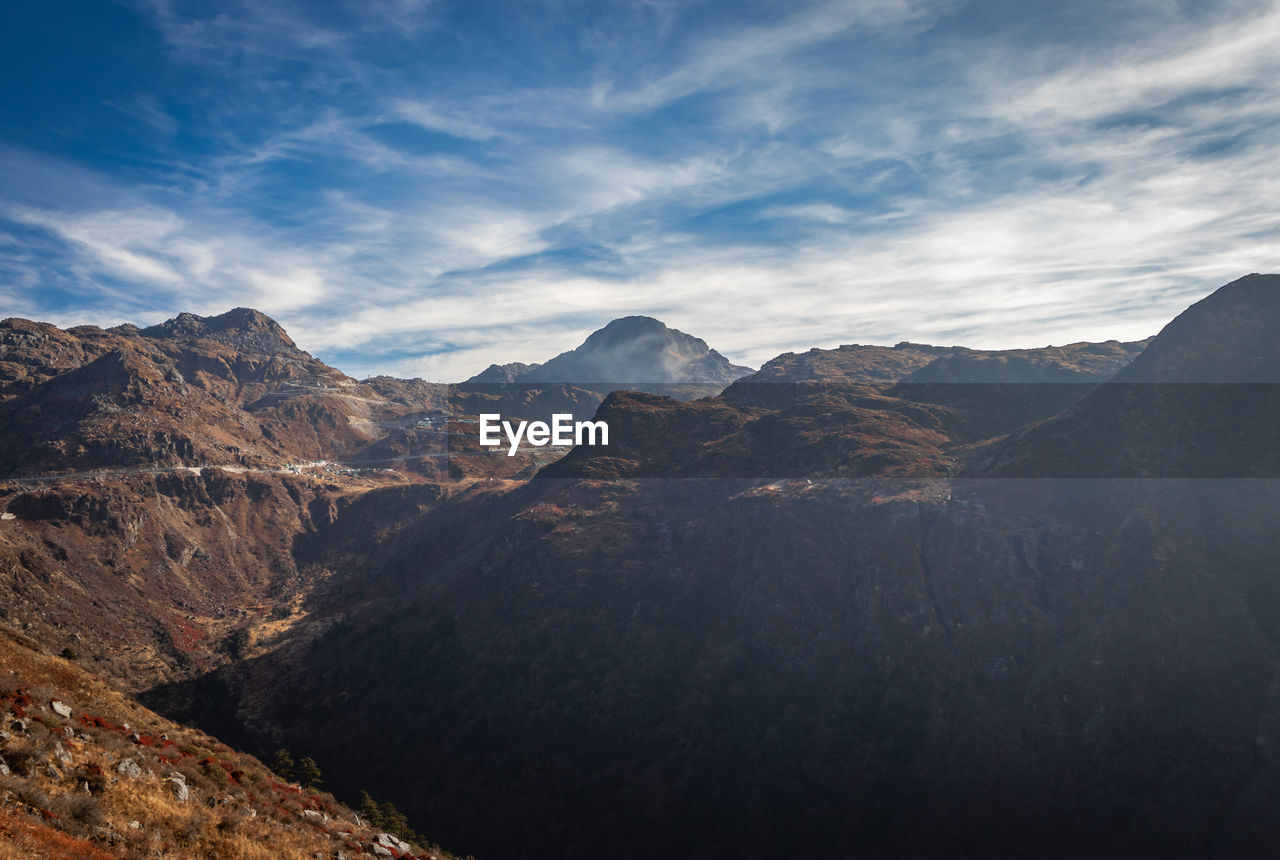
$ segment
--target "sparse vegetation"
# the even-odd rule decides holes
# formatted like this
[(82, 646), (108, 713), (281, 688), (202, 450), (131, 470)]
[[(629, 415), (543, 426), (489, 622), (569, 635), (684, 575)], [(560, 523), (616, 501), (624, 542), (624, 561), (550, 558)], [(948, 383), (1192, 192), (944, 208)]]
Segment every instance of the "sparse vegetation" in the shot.
[(229, 779), (227, 771), (221, 764), (211, 761), (206, 761), (201, 763), (201, 770), (217, 788), (224, 788), (228, 785)]
[[(372, 854), (379, 825), (357, 823), (357, 815), (320, 790), (320, 767), (308, 756), (295, 763), (286, 750), (281, 750), (273, 767), (279, 776), (302, 780), (303, 788), (275, 780), (257, 760), (235, 751), (208, 735), (164, 721), (70, 663), (45, 656), (0, 632), (0, 664), (13, 672), (0, 687), (0, 714), (10, 723), (26, 721), (0, 743), (0, 755), (12, 772), (0, 778), (0, 860), (103, 860), (114, 857), (180, 857), (195, 860), (266, 860)], [(421, 845), (392, 806), (376, 805), (387, 832)], [(39, 713), (52, 698), (72, 705), (74, 737), (61, 730), (62, 723)], [(398, 856), (444, 860), (453, 856), (432, 846)]]
[(249, 628), (246, 624), (233, 630), (224, 641), (224, 650), (232, 660), (241, 660), (246, 656), (252, 643), (252, 636)]

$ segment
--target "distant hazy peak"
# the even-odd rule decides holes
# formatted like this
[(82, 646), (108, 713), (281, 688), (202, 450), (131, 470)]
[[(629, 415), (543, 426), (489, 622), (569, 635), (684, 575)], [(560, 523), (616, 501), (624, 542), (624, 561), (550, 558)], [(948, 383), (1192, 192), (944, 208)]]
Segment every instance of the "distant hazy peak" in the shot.
[(536, 364), (531, 365), (518, 362), (512, 362), (505, 364), (492, 364), (482, 372), (470, 378), (467, 382), (484, 383), (509, 383), (516, 382), (523, 375), (541, 366)]
[(622, 383), (728, 383), (750, 372), (750, 368), (732, 364), (702, 339), (669, 327), (657, 319), (637, 315), (616, 319), (594, 332), (578, 348), (563, 353), (540, 365), (524, 365), (517, 363), (491, 366), (467, 382), (599, 382)]
[(593, 344), (602, 345), (623, 342), (648, 335), (672, 332), (683, 337), (705, 345), (704, 341), (670, 328), (661, 321), (651, 317), (635, 315), (615, 319), (591, 334), (582, 345)]

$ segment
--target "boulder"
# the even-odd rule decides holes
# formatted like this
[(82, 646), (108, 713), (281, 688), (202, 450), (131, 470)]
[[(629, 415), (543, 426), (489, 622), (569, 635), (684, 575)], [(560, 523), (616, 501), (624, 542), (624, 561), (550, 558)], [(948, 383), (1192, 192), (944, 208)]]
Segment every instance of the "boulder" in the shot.
[(0, 757), (0, 776), (8, 776), (11, 772), (9, 767), (5, 761)]
[(134, 779), (138, 778), (142, 772), (141, 768), (132, 758), (125, 758), (117, 767), (118, 772), (123, 775)]
[(400, 854), (412, 851), (412, 846), (392, 834), (386, 833), (382, 833), (378, 835), (376, 840), (378, 844), (393, 849)]
[(190, 791), (185, 781), (171, 777), (165, 780), (170, 790), (179, 802), (186, 802), (190, 796)]
[(66, 720), (72, 716), (72, 711), (71, 707), (62, 702), (57, 700), (50, 701), (50, 706), (55, 713)]
[(63, 764), (69, 766), (73, 764), (73, 760), (71, 754), (62, 746), (61, 742), (56, 742), (54, 748), (53, 754), (56, 759)]

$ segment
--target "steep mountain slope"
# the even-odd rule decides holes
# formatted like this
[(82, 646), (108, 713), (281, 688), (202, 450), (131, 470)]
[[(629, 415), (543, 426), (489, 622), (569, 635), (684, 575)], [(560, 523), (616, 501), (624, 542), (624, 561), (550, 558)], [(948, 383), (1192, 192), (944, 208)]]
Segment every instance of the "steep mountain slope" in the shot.
[(517, 364), (493, 365), (467, 382), (510, 382), (541, 383), (546, 382), (640, 384), (683, 383), (728, 383), (751, 372), (750, 368), (734, 365), (700, 339), (668, 327), (657, 319), (641, 316), (631, 316), (614, 320), (591, 335), (577, 348), (561, 354), (542, 364), (528, 365)]
[(1280, 321), (1280, 276), (1254, 274), (1227, 285), (1183, 312), (1154, 338), (1143, 353), (1105, 385), (1100, 386), (1064, 412), (983, 448), (970, 469), (976, 473), (1003, 475), (1241, 477), (1280, 476), (1280, 451), (1275, 443), (1280, 419), (1280, 341), (1274, 336)]
[[(261, 646), (273, 635), (306, 619), (294, 613), (301, 596), (314, 587), (321, 572), (302, 571), (294, 560), (294, 544), (304, 535), (329, 524), (343, 507), (372, 487), (405, 483), (400, 478), (257, 474), (208, 469), (198, 475), (189, 472), (47, 482), (32, 485), (0, 484), (0, 618), (55, 651), (68, 646), (81, 652), (105, 673), (139, 687), (200, 672)], [(232, 648), (237, 630), (259, 628), (253, 640)]]
[[(1250, 374), (1279, 363), (1268, 330), (1272, 279), (1255, 277), (1223, 289), (1144, 344), (1091, 344), (996, 352), (916, 346), (848, 347), (780, 357), (717, 396), (689, 402), (646, 392), (612, 392), (598, 409), (616, 433), (607, 449), (577, 449), (523, 481), (542, 461), (465, 451), (476, 411), (591, 406), (596, 387), (555, 382), (440, 387), (383, 377), (356, 383), (296, 352), (286, 335), (246, 312), (224, 320), (180, 317), (159, 331), (64, 331), (18, 322), (7, 327), (4, 408), (40, 406), (57, 421), (10, 424), (27, 440), (53, 441), (91, 462), (93, 438), (128, 472), (11, 483), (0, 491), (0, 561), (7, 619), (54, 650), (70, 644), (105, 671), (155, 683), (145, 700), (263, 755), (283, 740), (315, 757), (343, 797), (373, 783), (438, 837), (485, 857), (1114, 857), (1270, 857), (1280, 850), (1280, 828), (1270, 810), (1279, 771), (1280, 557), (1273, 538), (1280, 485), (1267, 459), (1278, 448), (1270, 398), (1241, 399), (1220, 392), (1269, 390)], [(322, 449), (405, 459), (448, 431), (464, 450), (449, 449), (448, 469), (342, 474), (344, 469), (284, 471), (280, 458)], [(198, 469), (182, 451), (147, 457), (141, 442), (108, 446), (151, 420), (204, 455), (260, 457)], [(1038, 475), (1178, 475), (1188, 462), (1252, 480), (1097, 477), (1063, 482)], [(166, 425), (173, 385), (223, 404)], [(1208, 401), (1168, 394), (1189, 366), (1215, 380)], [(180, 369), (216, 358), (232, 370), (206, 379)]]
[[(275, 612), (277, 629), (291, 624), (293, 602), (315, 584), (300, 573), (292, 558), (293, 540), (330, 520), (347, 499), (374, 487), (419, 480), (445, 469), (445, 433), (415, 426), (421, 415), (446, 415), (449, 389), (416, 381), (358, 383), (299, 349), (278, 324), (254, 310), (236, 309), (212, 318), (183, 314), (158, 326), (71, 329), (12, 319), (0, 323), (0, 597), (0, 615), (49, 647), (83, 649), (106, 672), (140, 686), (203, 671), (236, 655), (228, 644), (238, 630)], [(348, 457), (351, 467), (313, 462)], [(390, 463), (402, 467), (395, 473), (380, 470)]]
[[(619, 430), (613, 451), (575, 451), (530, 483), (476, 488), (412, 512), (369, 547), (336, 536), (369, 529), (376, 490), (308, 542), (309, 560), (335, 572), (308, 600), (317, 635), (286, 636), (271, 653), (149, 695), (181, 713), (213, 697), (228, 704), (202, 718), (258, 747), (284, 727), (323, 749), (336, 774), (356, 785), (377, 769), (418, 818), (436, 823), (440, 837), (487, 857), (945, 857), (1264, 858), (1280, 852), (1280, 826), (1269, 807), (1279, 783), (1280, 550), (1273, 539), (1280, 480), (913, 478), (907, 467), (933, 464), (946, 475), (993, 424), (1016, 420), (1009, 398), (935, 404), (928, 391), (981, 390), (990, 383), (907, 382), (893, 353), (843, 349), (798, 368), (789, 359), (775, 364), (785, 383), (734, 385), (722, 396), (687, 404), (649, 394), (613, 393), (600, 410)], [(1063, 389), (1079, 400), (1062, 421), (1130, 384), (1102, 384), (1137, 346), (1104, 344), (994, 360), (997, 374), (1058, 375), (1053, 363), (1084, 382), (1000, 383), (996, 391)], [(1217, 447), (1240, 460), (1277, 448), (1276, 423), (1219, 410)], [(1121, 419), (1073, 425), (1070, 452), (1087, 457), (1142, 455), (1115, 441), (1131, 428)], [(1187, 339), (1235, 370), (1276, 348), (1244, 335), (1205, 343)], [(337, 719), (371, 739), (359, 752), (325, 740)], [(952, 376), (993, 362), (954, 350), (911, 360), (964, 359)], [(1142, 421), (1151, 427), (1187, 419), (1176, 399)], [(843, 376), (836, 383), (802, 376), (830, 359)], [(975, 450), (1021, 445), (1022, 431)], [(1259, 314), (1252, 291), (1235, 313)], [(998, 421), (977, 413), (998, 402)], [(1173, 355), (1159, 336), (1147, 348)]]
[(1277, 361), (1276, 333), (1280, 328), (1280, 275), (1265, 275), (1254, 273), (1226, 285), (1180, 314), (1164, 328), (1143, 353), (1114, 378), (1117, 383), (1280, 383), (1280, 365)]
[[(1280, 497), (1278, 483), (1002, 481), (992, 483), (891, 481), (739, 482), (725, 480), (620, 482), (540, 481), (508, 497), (472, 498), (420, 517), (360, 564), (361, 573), (318, 598), (316, 613), (342, 619), (320, 636), (190, 686), (152, 694), (167, 704), (229, 699), (225, 727), (288, 727), (354, 786), (377, 771), (418, 819), (433, 822), (441, 838), (487, 857), (536, 856), (530, 845), (549, 837), (558, 856), (890, 856), (1268, 856), (1280, 846), (1280, 830), (1259, 807), (1280, 775), (1268, 748), (1280, 714), (1273, 690), (1280, 619), (1272, 513)], [(370, 739), (359, 751), (325, 741), (337, 720)], [(424, 786), (423, 769), (442, 777)]]
[(230, 748), (210, 736), (159, 717), (69, 661), (44, 655), (31, 641), (0, 630), (0, 710), (6, 727), (0, 735), (0, 856), (24, 860), (104, 860), (115, 857), (266, 858), (362, 855), (446, 860), (453, 856), (432, 845), (418, 850), (392, 834), (380, 832), (318, 787), (302, 787), (269, 770), (260, 761)]

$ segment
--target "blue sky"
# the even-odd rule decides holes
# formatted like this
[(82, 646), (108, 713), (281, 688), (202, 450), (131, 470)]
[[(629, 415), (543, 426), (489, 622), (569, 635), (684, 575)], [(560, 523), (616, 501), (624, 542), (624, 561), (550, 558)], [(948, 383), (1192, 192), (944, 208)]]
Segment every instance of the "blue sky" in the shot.
[(380, 372), (455, 381), (496, 362), (545, 360), (618, 315), (644, 313), (704, 338), (734, 360), (755, 365), (785, 350), (904, 340), (1001, 348), (1147, 335), (1212, 288), (1252, 271), (1280, 271), (1280, 6), (1274, 3), (861, 0), (857, 2), (642, 2), (375, 0), (347, 3), (141, 1), (5, 4), (0, 29), (0, 314), (71, 324), (154, 323), (184, 310), (208, 314), (247, 304), (277, 317), (302, 347), (357, 377)]

